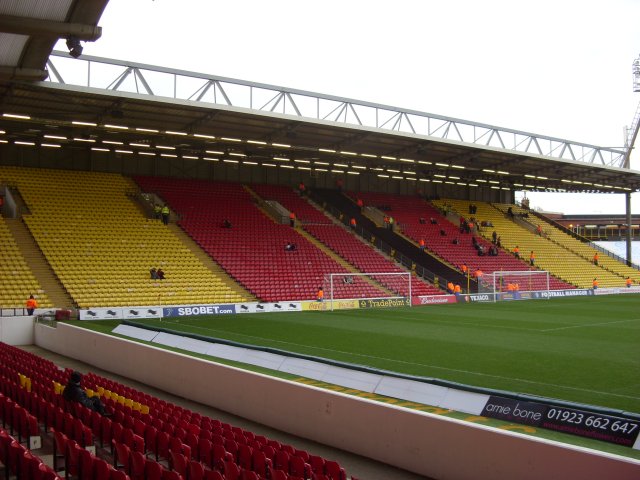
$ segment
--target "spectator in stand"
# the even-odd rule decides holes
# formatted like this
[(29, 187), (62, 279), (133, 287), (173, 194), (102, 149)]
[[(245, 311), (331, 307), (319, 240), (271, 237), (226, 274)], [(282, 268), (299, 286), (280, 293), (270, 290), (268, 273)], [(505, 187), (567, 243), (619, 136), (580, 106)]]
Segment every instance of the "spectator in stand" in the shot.
[(458, 238), (454, 238), (451, 243), (455, 245), (458, 245), (459, 243), (459, 242)]
[(419, 219), (419, 223), (422, 224), (426, 224), (426, 221), (424, 217), (420, 217)]
[(170, 209), (169, 209), (168, 205), (165, 204), (162, 208), (161, 212), (162, 214), (162, 220), (165, 225), (168, 225), (170, 213)]
[(494, 230), (492, 234), (492, 243), (496, 244), (497, 242), (497, 232)]
[(436, 225), (434, 224), (438, 224), (437, 220), (433, 217), (430, 217), (430, 223)]
[(299, 192), (301, 196), (302, 196), (306, 194), (306, 187), (303, 181), (302, 180), (299, 184), (298, 189)]
[(477, 252), (478, 256), (485, 256), (485, 251), (484, 247), (480, 244), (477, 244)]
[(31, 316), (33, 315), (36, 308), (38, 308), (38, 304), (37, 301), (32, 294), (31, 294), (26, 302), (27, 315)]
[(361, 213), (362, 213), (364, 207), (364, 203), (362, 199), (358, 197), (356, 201), (356, 203)]
[(319, 287), (317, 293), (317, 302), (323, 302), (324, 298), (324, 292), (322, 287)]
[(461, 291), (462, 293), (461, 287), (459, 284), (455, 284), (454, 287), (454, 294), (459, 301), (461, 294)]
[(89, 397), (80, 384), (83, 376), (75, 370), (70, 376), (67, 384), (63, 392), (64, 399), (70, 402), (75, 402), (95, 411), (104, 416), (107, 415), (106, 412), (105, 407), (98, 396)]
[(465, 276), (467, 276), (468, 272), (469, 271), (467, 265), (463, 263), (461, 267), (462, 274)]
[(426, 247), (426, 243), (423, 237), (419, 241), (419, 246), (420, 250), (424, 251)]
[(519, 247), (520, 246), (516, 245), (513, 251), (515, 257), (519, 259), (520, 258), (519, 251)]
[(294, 251), (296, 250), (296, 246), (295, 244), (291, 242), (287, 242), (287, 243), (284, 248), (285, 251)]
[(532, 266), (534, 266), (535, 262), (535, 255), (533, 251), (531, 251), (530, 254), (529, 259), (531, 267)]
[(357, 225), (356, 219), (353, 216), (350, 220), (350, 225), (352, 229), (356, 229)]
[(500, 248), (502, 247), (501, 242), (501, 238), (498, 234), (498, 236), (496, 240), (496, 245), (499, 249)]
[(627, 288), (631, 288), (632, 282), (632, 281), (629, 276), (628, 276), (625, 281), (625, 284)]
[(594, 289), (595, 291), (598, 287), (598, 282), (597, 278), (594, 278), (592, 282), (593, 291)]
[(599, 256), (597, 252), (596, 252), (593, 257), (593, 264), (596, 266), (600, 265), (599, 264)]
[(455, 293), (454, 292), (454, 287), (455, 289), (453, 282), (449, 281), (447, 284), (447, 292), (451, 294)]
[(155, 267), (152, 267), (150, 270), (150, 278), (154, 280), (158, 279), (158, 276), (157, 271)]
[(459, 229), (460, 233), (464, 233), (465, 231), (466, 219), (465, 221), (464, 217), (460, 216), (459, 223)]
[(295, 227), (295, 223), (296, 217), (294, 212), (292, 210), (289, 215), (290, 225), (291, 227)]
[(440, 229), (440, 236), (445, 236), (447, 235), (445, 230), (444, 229)]
[(383, 221), (384, 221), (384, 225), (386, 229), (389, 229), (389, 217), (385, 215)]
[(232, 224), (231, 223), (228, 219), (225, 219), (222, 224), (223, 228), (228, 228), (228, 229), (232, 228)]
[(515, 217), (514, 216), (513, 210), (511, 206), (509, 208), (508, 206), (507, 215), (511, 218)]
[(543, 230), (542, 232), (542, 227), (539, 223), (536, 228), (536, 233), (540, 236), (542, 236)]
[(160, 268), (158, 268), (157, 271), (157, 277), (159, 280), (163, 280), (165, 279), (165, 275), (164, 271)]

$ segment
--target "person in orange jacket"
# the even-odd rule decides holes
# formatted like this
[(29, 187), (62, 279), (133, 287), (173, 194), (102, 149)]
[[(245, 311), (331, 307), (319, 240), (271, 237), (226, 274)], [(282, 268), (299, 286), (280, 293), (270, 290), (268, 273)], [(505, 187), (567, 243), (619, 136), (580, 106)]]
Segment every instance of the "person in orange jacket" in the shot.
[(629, 276), (628, 276), (625, 281), (626, 287), (629, 288), (631, 287), (632, 283), (632, 281)]
[(454, 287), (455, 289), (453, 282), (449, 281), (447, 284), (447, 289), (448, 293), (454, 293)]
[(295, 221), (296, 217), (294, 211), (290, 212), (289, 217), (290, 221), (290, 225), (291, 227), (295, 227)]
[(357, 225), (356, 219), (353, 216), (350, 220), (350, 224), (351, 228), (355, 229)]
[(424, 251), (426, 247), (426, 244), (424, 239), (422, 237), (419, 241), (419, 248)]
[(30, 316), (33, 315), (35, 309), (38, 308), (38, 304), (36, 300), (33, 295), (30, 295), (26, 303), (27, 314)]

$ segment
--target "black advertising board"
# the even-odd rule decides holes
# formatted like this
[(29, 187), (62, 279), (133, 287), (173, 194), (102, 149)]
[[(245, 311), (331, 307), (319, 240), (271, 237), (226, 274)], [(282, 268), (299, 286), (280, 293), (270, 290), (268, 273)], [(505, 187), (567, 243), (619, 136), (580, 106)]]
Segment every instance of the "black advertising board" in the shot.
[(529, 402), (497, 396), (491, 396), (485, 405), (481, 414), (487, 417), (557, 431), (625, 446), (633, 446), (640, 432), (640, 421), (630, 419), (569, 408), (553, 406), (535, 402)]

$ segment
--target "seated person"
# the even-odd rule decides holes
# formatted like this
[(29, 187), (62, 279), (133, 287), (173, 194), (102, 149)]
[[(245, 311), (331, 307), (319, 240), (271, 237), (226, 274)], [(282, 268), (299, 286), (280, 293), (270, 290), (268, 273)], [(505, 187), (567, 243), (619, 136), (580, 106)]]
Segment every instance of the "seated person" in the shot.
[(478, 254), (478, 256), (484, 256), (485, 254), (484, 247), (482, 245), (478, 244), (477, 248)]
[(285, 246), (285, 251), (295, 251), (297, 247), (296, 248), (296, 244), (291, 242), (287, 242), (287, 243)]
[(158, 277), (156, 269), (153, 266), (150, 270), (150, 278), (153, 279), (158, 279)]
[(444, 229), (440, 229), (440, 235), (442, 236), (446, 236), (446, 231)]
[(68, 383), (63, 392), (63, 397), (70, 402), (76, 402), (92, 410), (96, 411), (102, 415), (106, 415), (105, 407), (98, 396), (88, 397), (86, 392), (80, 385), (82, 378), (82, 374), (76, 371), (74, 371), (70, 376)]
[(164, 271), (160, 268), (158, 268), (157, 273), (157, 277), (158, 279), (163, 280), (165, 279), (165, 275)]
[(435, 218), (431, 217), (430, 219), (430, 223), (433, 224), (438, 224), (437, 220)]
[(420, 217), (419, 222), (421, 224), (426, 224), (426, 221), (424, 217)]
[(458, 245), (459, 243), (458, 238), (454, 238), (451, 243), (455, 245)]
[(232, 225), (230, 221), (226, 219), (225, 219), (222, 224), (223, 228), (232, 228)]
[(514, 217), (514, 215), (512, 207), (510, 206), (509, 208), (508, 206), (507, 215), (510, 217)]

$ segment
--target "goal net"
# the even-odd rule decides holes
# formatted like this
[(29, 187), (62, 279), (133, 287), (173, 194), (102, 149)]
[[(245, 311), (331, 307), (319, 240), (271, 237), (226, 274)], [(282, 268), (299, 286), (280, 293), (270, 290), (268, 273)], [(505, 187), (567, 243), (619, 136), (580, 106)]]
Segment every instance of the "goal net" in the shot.
[(550, 276), (548, 271), (534, 270), (527, 271), (496, 271), (491, 274), (485, 275), (479, 285), (479, 292), (484, 293), (492, 293), (494, 301), (503, 300), (514, 300), (532, 298), (532, 292), (549, 292), (550, 288)]
[(385, 272), (381, 273), (333, 273), (325, 275), (323, 285), (325, 301), (329, 310), (333, 310), (339, 300), (356, 300), (365, 301), (364, 305), (375, 308), (377, 306), (384, 307), (406, 305), (411, 305), (412, 283), (412, 276), (410, 272)]

